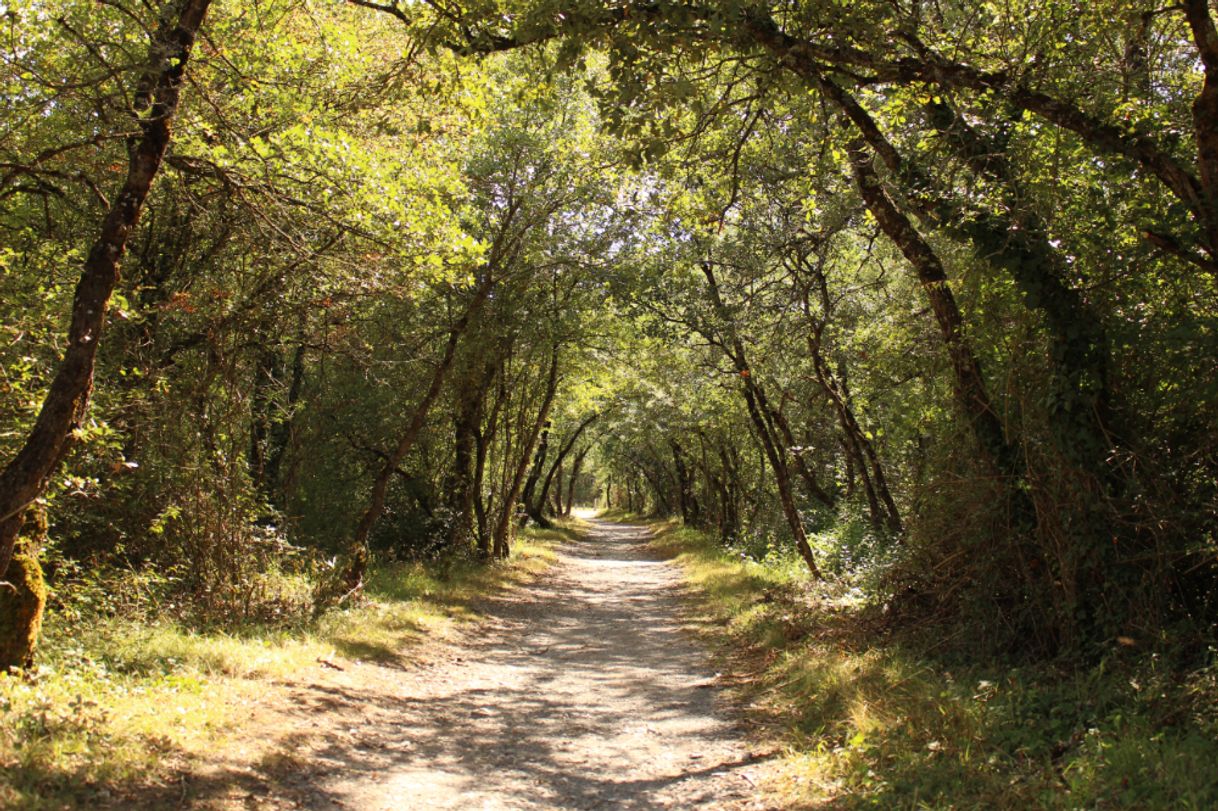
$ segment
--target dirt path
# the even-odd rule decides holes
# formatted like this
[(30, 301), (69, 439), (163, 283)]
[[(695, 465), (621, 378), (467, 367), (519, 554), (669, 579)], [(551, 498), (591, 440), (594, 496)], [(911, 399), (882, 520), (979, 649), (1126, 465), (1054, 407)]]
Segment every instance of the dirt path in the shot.
[(349, 727), (309, 737), (298, 752), (283, 751), (284, 762), (262, 764), (281, 778), (270, 782), (256, 776), (243, 805), (327, 809), (764, 809), (755, 787), (764, 765), (719, 703), (722, 699), (702, 649), (679, 624), (676, 568), (648, 554), (645, 529), (596, 521), (583, 541), (562, 547), (558, 563), (533, 586), (496, 599), (487, 606), (491, 619), (479, 627), (479, 636), (421, 666), (398, 669), (371, 686), (350, 675), (311, 695), (296, 717), (303, 721), (311, 710), (348, 719)]

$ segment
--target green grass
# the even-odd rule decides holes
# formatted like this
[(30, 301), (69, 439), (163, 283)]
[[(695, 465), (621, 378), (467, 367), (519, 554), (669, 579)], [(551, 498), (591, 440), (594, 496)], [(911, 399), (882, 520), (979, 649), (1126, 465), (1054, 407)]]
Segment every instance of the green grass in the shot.
[(518, 540), (512, 560), (504, 563), (395, 564), (374, 568), (361, 603), (292, 628), (253, 626), (201, 632), (167, 620), (93, 616), (68, 618), (49, 612), (37, 668), (23, 676), (0, 676), (0, 808), (50, 809), (87, 807), (137, 786), (154, 785), (235, 737), (249, 717), (251, 704), (270, 701), (286, 689), (283, 684), (325, 661), (361, 660), (395, 664), (416, 646), (477, 618), (477, 599), (522, 584), (543, 571), (554, 560), (553, 545), (570, 534), (562, 529), (528, 532)]
[(639, 522), (648, 520), (648, 517), (622, 508), (612, 508), (598, 511), (596, 517), (599, 519), (612, 522)]
[(1084, 669), (1046, 665), (1012, 668), (943, 662), (918, 651), (913, 640), (885, 638), (868, 625), (860, 606), (827, 590), (815, 592), (804, 583), (796, 563), (756, 563), (728, 553), (703, 534), (660, 523), (656, 545), (682, 564), (702, 626), (723, 654), (724, 668), (738, 677), (743, 700), (772, 725), (785, 748), (774, 788), (787, 808), (976, 809), (1202, 809), (1218, 807), (1218, 690), (1213, 669), (1189, 673), (1173, 672), (1153, 656), (1118, 652), (1100, 666)]

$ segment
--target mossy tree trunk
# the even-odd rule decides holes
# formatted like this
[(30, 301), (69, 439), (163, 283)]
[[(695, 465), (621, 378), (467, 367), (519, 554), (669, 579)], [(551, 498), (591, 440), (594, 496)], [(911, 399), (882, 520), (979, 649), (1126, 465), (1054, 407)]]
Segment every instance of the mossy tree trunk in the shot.
[(47, 528), (45, 510), (31, 510), (33, 521), (26, 521), (28, 528), (18, 539), (4, 579), (0, 584), (0, 672), (31, 666), (42, 623), (47, 597), (47, 589), (37, 554), (45, 540)]
[(106, 216), (86, 258), (74, 295), (66, 346), (36, 420), (17, 454), (0, 469), (0, 576), (6, 584), (0, 604), (0, 666), (22, 665), (32, 654), (45, 602), (45, 590), (35, 548), (27, 543), (17, 547), (25, 512), (45, 491), (87, 410), (93, 384), (95, 359), (110, 298), (118, 280), (121, 261), (168, 146), (187, 65), (196, 36), (211, 0), (174, 0), (162, 6), (159, 27), (153, 35), (148, 62), (134, 88), (133, 103), (137, 115), (125, 180)]

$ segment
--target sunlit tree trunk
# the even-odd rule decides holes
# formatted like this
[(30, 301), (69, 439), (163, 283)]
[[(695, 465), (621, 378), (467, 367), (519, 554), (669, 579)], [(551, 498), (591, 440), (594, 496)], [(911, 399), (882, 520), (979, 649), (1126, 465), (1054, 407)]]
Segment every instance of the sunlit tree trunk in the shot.
[[(0, 472), (0, 578), (6, 578), (26, 509), (42, 495), (87, 410), (92, 389), (95, 360), (110, 298), (119, 278), (121, 261), (163, 160), (171, 135), (171, 125), (178, 110), (181, 87), (196, 37), (210, 5), (210, 0), (180, 0), (164, 4), (151, 44), (148, 65), (138, 81), (133, 97), (138, 133), (131, 142), (125, 182), (113, 202), (90, 249), (76, 287), (64, 353), (33, 426), (16, 456)], [(19, 661), (0, 662), (0, 667), (19, 665)]]
[(556, 345), (552, 350), (545, 390), (539, 412), (528, 435), (522, 438), (522, 445), (518, 453), (519, 460), (511, 476), (509, 485), (505, 490), (496, 527), (494, 532), (492, 554), (500, 559), (510, 556), (513, 511), (519, 499), (524, 478), (530, 461), (550, 412), (557, 390), (559, 378), (559, 351)]

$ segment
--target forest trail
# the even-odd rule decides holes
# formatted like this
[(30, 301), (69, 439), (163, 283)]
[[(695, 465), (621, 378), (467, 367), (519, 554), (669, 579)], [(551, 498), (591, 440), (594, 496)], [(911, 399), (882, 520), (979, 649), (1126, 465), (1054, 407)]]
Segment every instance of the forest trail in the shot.
[[(557, 563), (533, 584), (492, 598), (483, 606), (489, 617), (459, 643), (419, 664), (374, 676), (370, 684), (342, 672), (324, 695), (315, 695), (307, 704), (330, 718), (301, 738), (301, 747), (263, 759), (255, 790), (241, 798), (241, 807), (332, 809), (646, 809), (668, 808), (765, 809), (757, 789), (765, 763), (727, 712), (703, 647), (681, 626), (678, 570), (673, 563), (657, 560), (647, 547), (647, 528), (593, 520), (581, 540), (561, 546)], [(238, 798), (225, 791), (226, 809)]]

